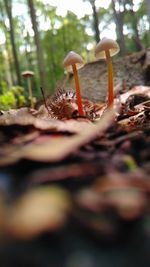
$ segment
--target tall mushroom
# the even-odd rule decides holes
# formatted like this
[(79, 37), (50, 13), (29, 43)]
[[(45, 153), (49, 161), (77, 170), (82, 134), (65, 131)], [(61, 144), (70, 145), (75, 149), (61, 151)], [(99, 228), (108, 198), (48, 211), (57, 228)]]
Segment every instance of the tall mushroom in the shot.
[(78, 110), (80, 116), (83, 116), (84, 114), (82, 106), (82, 103), (80, 91), (80, 86), (78, 74), (77, 70), (81, 68), (84, 64), (82, 57), (76, 53), (72, 51), (70, 51), (67, 55), (64, 60), (64, 67), (67, 71), (72, 73), (73, 72), (74, 77), (75, 81), (76, 93), (77, 100)]
[(27, 78), (27, 82), (28, 86), (29, 96), (31, 108), (34, 108), (34, 103), (32, 93), (32, 88), (31, 77), (35, 76), (34, 75), (34, 72), (30, 71), (27, 70), (27, 71), (22, 72), (22, 76), (26, 78)]
[(105, 38), (103, 38), (96, 46), (95, 53), (95, 57), (98, 59), (106, 59), (107, 63), (108, 71), (108, 106), (109, 107), (113, 105), (113, 97), (114, 99), (113, 92), (113, 72), (112, 61), (111, 57), (118, 53), (120, 50), (119, 46), (117, 42), (111, 39)]

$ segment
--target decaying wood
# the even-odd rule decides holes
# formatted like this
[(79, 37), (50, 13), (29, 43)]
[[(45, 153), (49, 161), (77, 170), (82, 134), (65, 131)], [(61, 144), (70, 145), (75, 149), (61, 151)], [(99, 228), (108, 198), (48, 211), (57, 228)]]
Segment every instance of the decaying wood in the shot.
[[(114, 85), (117, 90), (122, 91), (127, 91), (134, 86), (141, 85), (150, 85), (150, 50), (143, 51), (131, 54), (122, 58), (113, 58), (114, 80)], [(107, 69), (106, 62), (102, 60), (98, 61), (94, 61), (86, 64), (83, 68), (79, 70), (79, 75), (80, 79), (81, 89), (82, 96), (86, 98), (86, 96), (89, 100), (96, 101), (105, 101), (107, 89)], [(74, 88), (74, 80), (72, 74), (66, 83), (65, 79), (65, 87)]]

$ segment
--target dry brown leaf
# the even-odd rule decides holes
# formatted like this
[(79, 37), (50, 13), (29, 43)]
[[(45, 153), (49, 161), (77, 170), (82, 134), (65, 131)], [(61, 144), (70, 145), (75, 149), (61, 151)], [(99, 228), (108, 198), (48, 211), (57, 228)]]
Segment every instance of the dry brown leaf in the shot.
[(125, 93), (120, 95), (119, 97), (122, 104), (125, 104), (127, 99), (132, 95), (136, 95), (140, 94), (140, 95), (142, 94), (150, 98), (150, 87), (148, 86), (144, 86), (140, 85), (142, 86), (136, 86), (132, 88), (132, 89)]
[[(3, 148), (0, 161), (1, 166), (13, 163), (20, 159), (24, 158), (37, 161), (46, 162), (53, 162), (62, 160), (72, 154), (78, 149), (82, 146), (93, 140), (100, 135), (110, 126), (114, 119), (114, 111), (109, 109), (104, 115), (100, 121), (95, 124), (84, 122), (84, 126), (81, 127), (82, 122), (72, 121), (73, 125), (73, 129), (75, 128), (74, 124), (79, 124), (78, 134), (74, 136), (59, 136), (56, 138), (52, 138), (50, 135), (48, 141), (48, 136), (39, 142), (36, 143), (36, 141), (26, 145), (22, 146), (11, 146), (9, 145)], [(65, 122), (55, 121), (54, 124), (59, 124), (65, 126)], [(49, 123), (53, 124), (51, 121)], [(47, 128), (47, 123), (46, 126)]]
[(35, 130), (26, 134), (22, 134), (21, 136), (17, 136), (12, 139), (11, 142), (13, 144), (17, 145), (22, 144), (28, 142), (30, 142), (35, 139), (40, 135), (40, 131)]
[(6, 126), (15, 124), (20, 125), (32, 125), (34, 120), (34, 118), (30, 113), (28, 108), (23, 108), (19, 109), (16, 109), (3, 112), (3, 115), (0, 116), (0, 126)]
[(107, 198), (107, 200), (110, 204), (112, 206), (116, 209), (120, 217), (126, 220), (133, 220), (141, 216), (142, 215), (147, 203), (147, 200), (143, 192), (136, 188), (132, 188), (134, 187), (130, 188), (127, 188), (118, 190), (118, 189), (108, 192), (106, 196)]
[[(130, 178), (130, 174), (114, 173), (106, 177), (102, 177), (95, 182), (91, 189), (94, 191), (91, 191), (97, 195), (94, 196), (96, 197), (91, 199), (91, 201), (96, 201), (94, 205), (98, 205), (98, 199), (96, 198), (99, 194), (99, 201), (104, 204), (103, 202), (105, 201), (106, 206), (111, 207), (116, 210), (116, 211), (121, 218), (125, 220), (133, 220), (143, 215), (144, 209), (147, 207), (148, 203), (146, 195), (144, 192), (147, 192), (147, 185), (143, 179), (136, 178), (135, 176), (131, 177)], [(86, 206), (90, 206), (90, 204), (87, 204)], [(103, 201), (101, 201), (101, 198), (103, 198)]]
[(81, 208), (97, 213), (98, 213), (104, 210), (107, 206), (103, 197), (97, 192), (92, 188), (88, 187), (90, 188), (85, 188), (80, 190), (77, 193), (75, 197), (75, 200), (77, 204)]
[(4, 114), (0, 116), (0, 126), (5, 126), (16, 125), (25, 126), (32, 125), (36, 128), (42, 130), (49, 130), (54, 132), (56, 131), (74, 133), (78, 133), (82, 131), (86, 126), (86, 124), (90, 123), (90, 120), (86, 119), (79, 120), (81, 121), (70, 119), (72, 120), (67, 120), (63, 121), (54, 119), (44, 118), (46, 119), (37, 118), (33, 116), (29, 113), (27, 108), (22, 108), (24, 109), (14, 110), (10, 110), (9, 112), (5, 112)]
[(137, 110), (141, 110), (140, 111), (146, 110), (150, 110), (150, 100), (146, 100), (148, 101), (144, 101), (144, 102), (139, 104), (134, 107), (136, 111)]
[(54, 181), (66, 179), (75, 178), (85, 179), (87, 176), (91, 175), (95, 175), (99, 172), (98, 171), (96, 167), (96, 163), (94, 162), (82, 162), (84, 163), (76, 164), (69, 164), (67, 167), (63, 165), (56, 168), (55, 167), (53, 168), (51, 167), (43, 169), (38, 169), (34, 171), (30, 174), (29, 178), (30, 184), (42, 184), (42, 183)]
[(130, 131), (130, 126), (131, 128), (134, 127), (136, 126), (134, 125), (143, 125), (144, 122), (146, 122), (146, 116), (144, 111), (141, 112), (135, 115), (125, 119), (120, 120), (118, 123), (120, 125), (124, 127), (127, 127)]
[(69, 212), (71, 205), (69, 194), (64, 190), (58, 187), (54, 186), (48, 187), (40, 187), (29, 191), (23, 195), (19, 198), (17, 200), (10, 208), (8, 215), (6, 227), (8, 233), (12, 236), (16, 238), (23, 239), (29, 239), (34, 237), (46, 231), (53, 231), (63, 226), (66, 221), (68, 212)]
[(16, 162), (20, 159), (20, 155), (19, 154), (15, 155), (17, 154), (13, 155), (14, 154), (10, 155), (4, 157), (0, 159), (0, 166), (3, 167), (9, 165), (10, 165)]
[(15, 163), (18, 159), (19, 161), (20, 155), (18, 152), (20, 148), (20, 146), (8, 145), (4, 145), (6, 146), (1, 146), (0, 153), (0, 166), (4, 166)]
[(58, 161), (62, 160), (67, 157), (79, 148), (84, 145), (90, 142), (103, 133), (110, 126), (113, 121), (114, 117), (114, 112), (111, 108), (111, 110), (107, 111), (100, 121), (95, 124), (94, 127), (91, 124), (87, 124), (86, 126), (80, 134), (74, 136), (68, 137), (62, 137), (55, 139), (53, 139), (48, 142), (43, 143), (38, 145), (30, 145), (25, 147), (22, 151), (22, 157), (33, 160), (40, 161), (44, 161), (51, 162)]
[(49, 118), (50, 120), (52, 117), (52, 113), (51, 115), (50, 110), (45, 107), (46, 106), (42, 104), (37, 110), (32, 110), (31, 114), (35, 117), (37, 118), (41, 118), (42, 120), (42, 118), (47, 119)]
[(83, 131), (87, 124), (92, 124), (89, 120), (85, 119), (81, 120), (83, 121), (72, 120), (74, 119), (62, 121), (53, 119), (52, 120), (48, 119), (46, 120), (42, 119), (38, 119), (36, 118), (33, 123), (34, 127), (41, 130), (47, 130), (63, 132), (75, 133), (79, 133)]

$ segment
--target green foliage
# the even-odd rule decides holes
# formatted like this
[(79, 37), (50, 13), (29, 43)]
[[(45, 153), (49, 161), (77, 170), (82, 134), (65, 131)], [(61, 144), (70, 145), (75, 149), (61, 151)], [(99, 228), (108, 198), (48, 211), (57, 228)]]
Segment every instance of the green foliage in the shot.
[(22, 106), (26, 104), (26, 100), (24, 94), (23, 96), (24, 90), (22, 87), (18, 86), (14, 86), (10, 89), (7, 89), (5, 83), (3, 83), (2, 94), (0, 96), (0, 110), (7, 110), (13, 108), (17, 108)]
[(8, 92), (1, 96), (0, 97), (0, 109), (5, 110), (12, 108), (15, 108), (16, 106), (16, 100), (14, 95), (13, 92), (9, 91)]
[[(76, 16), (72, 12), (68, 12), (66, 17), (65, 18), (58, 16), (55, 13), (55, 20), (61, 26), (57, 29), (54, 24), (51, 30), (46, 31), (43, 35), (43, 47), (46, 54), (46, 63), (50, 89), (51, 91), (54, 90), (57, 81), (62, 79), (64, 74), (63, 63), (64, 58), (69, 51), (71, 50), (75, 51), (80, 54), (80, 55), (85, 56), (86, 46), (88, 43), (93, 41), (92, 37), (87, 34), (86, 31), (86, 27), (84, 23), (84, 20), (78, 20)], [(51, 19), (51, 13), (50, 11), (49, 16)]]

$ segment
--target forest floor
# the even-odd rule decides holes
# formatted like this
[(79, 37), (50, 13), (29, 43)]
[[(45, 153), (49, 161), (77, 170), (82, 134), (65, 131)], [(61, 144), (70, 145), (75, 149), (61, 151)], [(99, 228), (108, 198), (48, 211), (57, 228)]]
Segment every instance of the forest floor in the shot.
[[(80, 72), (81, 84), (83, 96), (83, 105), (85, 116), (78, 116), (76, 98), (73, 93), (60, 88), (53, 97), (46, 97), (46, 106), (42, 105), (36, 109), (25, 107), (17, 110), (1, 111), (0, 122), (0, 247), (0, 261), (2, 267), (22, 266), (57, 267), (108, 267), (112, 266), (119, 267), (150, 267), (149, 249), (150, 245), (150, 99), (149, 74), (150, 70), (148, 62), (149, 51), (128, 55), (125, 60), (120, 58), (114, 63), (115, 85), (114, 107), (108, 110), (105, 102), (107, 86), (106, 68), (103, 62), (95, 62), (87, 64)], [(73, 81), (71, 76), (67, 87), (73, 86)]]
[[(136, 85), (150, 85), (150, 50), (144, 50), (140, 52), (136, 52), (126, 56), (117, 58), (115, 57), (112, 58), (113, 62), (114, 82), (114, 86), (116, 91), (120, 91), (125, 92), (132, 88)], [(98, 61), (94, 61), (86, 64), (83, 68), (79, 70), (80, 81), (82, 90), (83, 97), (87, 98), (93, 101), (105, 101), (106, 94), (107, 90), (107, 68), (105, 60), (100, 60)], [(74, 80), (72, 76), (70, 76), (69, 79), (65, 79), (64, 82), (65, 87), (74, 88)]]

